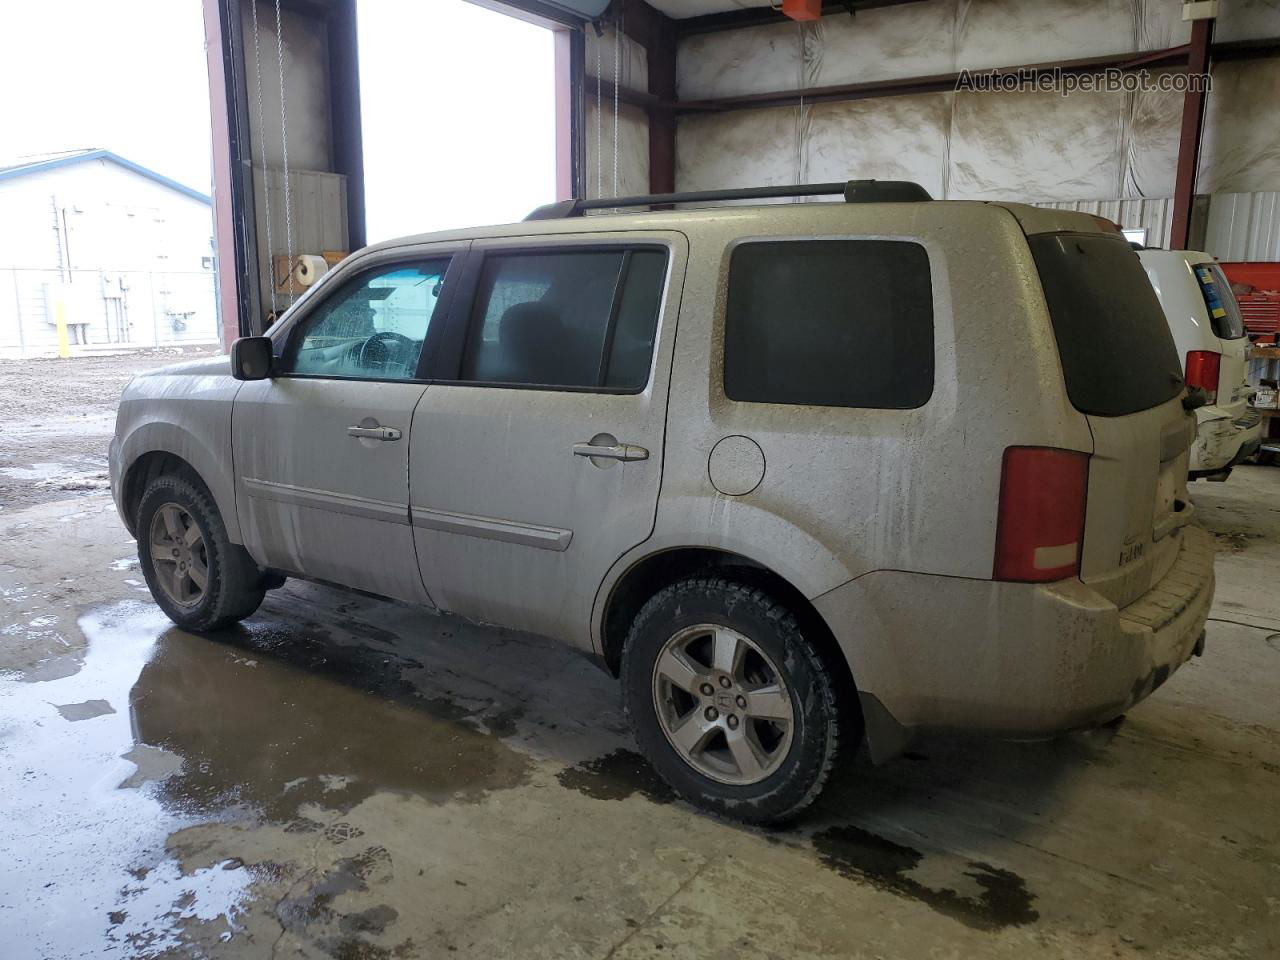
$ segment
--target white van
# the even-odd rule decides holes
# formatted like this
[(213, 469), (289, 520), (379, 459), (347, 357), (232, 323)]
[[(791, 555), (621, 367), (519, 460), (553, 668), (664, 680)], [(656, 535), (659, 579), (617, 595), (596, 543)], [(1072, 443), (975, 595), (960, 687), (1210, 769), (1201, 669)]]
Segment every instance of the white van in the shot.
[(1248, 406), (1250, 391), (1246, 380), (1248, 343), (1239, 306), (1223, 273), (1211, 254), (1195, 251), (1140, 250), (1139, 257), (1164, 309), (1184, 370), (1187, 388), (1203, 388), (1208, 402), (1197, 409), (1198, 437), (1192, 449), (1190, 478), (1225, 481), (1232, 467), (1260, 449), (1262, 430), (1261, 416)]

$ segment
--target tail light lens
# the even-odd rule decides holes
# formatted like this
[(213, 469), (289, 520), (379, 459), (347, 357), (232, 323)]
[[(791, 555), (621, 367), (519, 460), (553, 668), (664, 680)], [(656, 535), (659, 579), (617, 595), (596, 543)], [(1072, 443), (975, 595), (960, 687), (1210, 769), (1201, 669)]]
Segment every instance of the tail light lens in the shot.
[(999, 505), (993, 578), (1002, 581), (1035, 582), (1054, 581), (1078, 575), (1083, 534), (1090, 454), (1061, 449), (1036, 447), (1009, 447), (1004, 452)]
[(1208, 403), (1212, 404), (1216, 402), (1219, 379), (1221, 357), (1220, 353), (1209, 351), (1189, 351), (1186, 356), (1185, 383), (1188, 388), (1200, 387), (1208, 394)]

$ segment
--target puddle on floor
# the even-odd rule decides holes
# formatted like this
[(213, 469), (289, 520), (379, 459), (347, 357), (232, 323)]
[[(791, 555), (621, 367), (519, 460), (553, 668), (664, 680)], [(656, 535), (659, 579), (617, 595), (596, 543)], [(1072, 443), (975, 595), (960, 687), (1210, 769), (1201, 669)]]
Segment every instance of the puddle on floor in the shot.
[(922, 864), (923, 856), (919, 851), (852, 825), (841, 825), (817, 832), (812, 837), (813, 846), (824, 864), (846, 877), (867, 883), (879, 889), (926, 904), (937, 911), (975, 929), (990, 931), (1032, 923), (1040, 917), (1032, 907), (1035, 896), (1029, 892), (1023, 879), (1010, 871), (977, 861), (968, 861), (961, 871), (963, 878), (979, 889), (976, 895), (968, 896), (951, 887), (932, 888), (910, 875)]
[(561, 785), (578, 791), (594, 799), (603, 800), (621, 800), (638, 793), (656, 804), (672, 803), (676, 796), (674, 791), (659, 775), (647, 759), (634, 751), (620, 748), (602, 756), (563, 770), (556, 776)]
[(0, 680), (0, 845), (0, 925), (41, 956), (155, 956), (178, 947), (193, 924), (202, 927), (202, 938), (235, 939), (257, 868), (229, 860), (184, 873), (166, 843), (177, 830), (212, 821), (275, 822), (306, 831), (378, 792), (393, 791), (439, 801), (480, 801), (488, 793), (527, 781), (530, 759), (477, 728), (473, 713), (445, 701), (425, 697), (402, 675), (421, 666), (410, 659), (335, 642), (322, 630), (262, 623), (213, 638), (184, 634), (150, 604), (127, 601), (84, 617), (78, 623), (90, 645), (79, 673), (41, 683)]

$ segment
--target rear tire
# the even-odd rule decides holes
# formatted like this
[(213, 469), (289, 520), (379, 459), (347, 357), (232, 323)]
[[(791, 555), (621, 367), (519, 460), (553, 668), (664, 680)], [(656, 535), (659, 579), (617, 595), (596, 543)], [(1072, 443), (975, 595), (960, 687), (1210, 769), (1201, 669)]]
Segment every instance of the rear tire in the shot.
[(705, 577), (681, 581), (658, 592), (641, 609), (624, 644), (621, 675), (625, 711), (640, 748), (660, 774), (685, 800), (711, 811), (753, 824), (775, 823), (795, 816), (818, 797), (836, 764), (847, 724), (836, 700), (836, 678), (811, 641), (806, 638), (794, 613), (764, 590), (723, 578)]
[(175, 624), (194, 633), (221, 629), (254, 613), (265, 597), (261, 573), (242, 546), (231, 543), (218, 509), (204, 486), (184, 476), (168, 474), (153, 479), (140, 500), (136, 521), (140, 567), (155, 601)]

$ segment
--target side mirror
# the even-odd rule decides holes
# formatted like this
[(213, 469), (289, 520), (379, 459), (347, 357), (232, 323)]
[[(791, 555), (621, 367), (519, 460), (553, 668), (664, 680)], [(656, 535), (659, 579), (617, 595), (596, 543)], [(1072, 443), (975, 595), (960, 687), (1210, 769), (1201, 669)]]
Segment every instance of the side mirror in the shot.
[(263, 336), (239, 338), (232, 345), (230, 353), (232, 375), (235, 379), (246, 381), (267, 379), (271, 376), (273, 361), (273, 344), (270, 338)]

